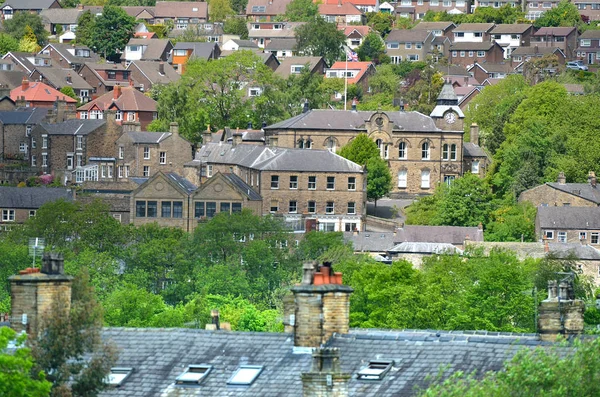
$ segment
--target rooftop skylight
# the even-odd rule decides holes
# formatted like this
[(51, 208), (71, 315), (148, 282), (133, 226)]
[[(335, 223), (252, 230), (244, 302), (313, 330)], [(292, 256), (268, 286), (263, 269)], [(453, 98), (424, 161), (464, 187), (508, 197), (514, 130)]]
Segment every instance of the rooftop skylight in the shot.
[(253, 383), (263, 370), (263, 366), (242, 365), (236, 370), (227, 383), (230, 385), (250, 385)]
[(133, 372), (133, 368), (127, 367), (112, 367), (110, 372), (105, 381), (106, 384), (117, 387), (121, 386), (125, 381), (131, 374)]
[(207, 376), (213, 367), (209, 365), (190, 365), (183, 373), (176, 378), (176, 385), (199, 385)]
[(377, 360), (375, 361), (370, 361), (368, 366), (362, 369), (358, 372), (357, 377), (360, 380), (380, 380), (384, 378), (387, 373), (391, 368), (395, 362), (392, 360)]

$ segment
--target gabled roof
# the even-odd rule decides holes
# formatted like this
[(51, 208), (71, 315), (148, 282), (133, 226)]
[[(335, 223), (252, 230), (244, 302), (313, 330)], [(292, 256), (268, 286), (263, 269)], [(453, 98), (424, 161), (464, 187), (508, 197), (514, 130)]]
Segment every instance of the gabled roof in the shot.
[(129, 86), (121, 87), (121, 94), (118, 99), (114, 99), (115, 91), (110, 91), (78, 108), (81, 111), (86, 111), (96, 106), (103, 111), (115, 107), (122, 111), (132, 111), (155, 112), (157, 111), (157, 102), (142, 93), (133, 87)]
[(600, 39), (600, 30), (586, 30), (586, 31), (582, 33), (579, 37), (579, 39)]
[[(342, 30), (346, 36), (352, 35), (351, 34), (355, 31), (364, 37), (365, 36), (373, 30), (370, 26), (358, 25), (353, 25), (351, 26), (338, 26), (338, 30)], [(356, 4), (358, 3), (353, 3)]]
[(147, 132), (133, 131), (129, 131), (125, 133), (132, 141), (133, 143), (142, 144), (158, 144), (170, 137), (173, 134), (169, 132)]
[(287, 5), (292, 1), (290, 0), (249, 0), (246, 9), (246, 15), (248, 16), (257, 15), (255, 16), (268, 15), (281, 15), (285, 14)]
[(372, 62), (369, 61), (365, 62), (348, 62), (336, 61), (328, 70), (359, 70), (355, 77), (346, 79), (348, 80), (348, 84), (352, 84), (360, 81), (367, 71), (372, 68), (373, 69), (375, 68)]
[(470, 71), (477, 67), (481, 68), (484, 72), (489, 73), (509, 73), (514, 71), (514, 68), (508, 63), (484, 63), (476, 63), (466, 70)]
[[(135, 38), (131, 38), (126, 46), (141, 46), (146, 47), (142, 55), (142, 60), (160, 60), (170, 46), (172, 46), (170, 40), (166, 39), (153, 39)], [(126, 47), (125, 51), (125, 55), (127, 55), (127, 47)]]
[(297, 41), (295, 38), (293, 39), (284, 38), (286, 39), (274, 39), (269, 42), (265, 47), (266, 52), (267, 51), (290, 50), (291, 50), (295, 49), (297, 45)]
[(188, 194), (191, 193), (197, 189), (197, 186), (196, 186), (185, 178), (175, 173), (171, 172), (172, 173), (165, 173), (164, 176), (170, 181), (176, 185), (181, 189), (187, 192)]
[(562, 184), (557, 182), (547, 182), (546, 185), (563, 192), (568, 193), (600, 205), (600, 188), (593, 187), (588, 183), (566, 183)]
[(154, 16), (155, 14), (155, 7), (149, 6), (123, 6), (121, 7), (129, 16), (136, 17), (140, 14), (145, 11), (149, 13), (150, 15)]
[(426, 30), (430, 31), (435, 30), (441, 30), (443, 31), (454, 26), (455, 28), (456, 26), (454, 23), (450, 22), (424, 22), (420, 21), (413, 29)]
[(545, 207), (538, 207), (537, 217), (537, 221), (542, 229), (561, 229), (584, 230), (596, 230), (600, 229), (600, 207), (585, 207), (563, 206), (549, 206)]
[(493, 23), (464, 23), (459, 25), (452, 31), (455, 32), (487, 32), (494, 28), (495, 24)]
[(44, 122), (40, 123), (40, 127), (44, 129), (49, 135), (87, 135), (95, 131), (99, 128), (106, 124), (106, 120), (90, 120), (70, 119), (59, 123), (50, 123)]
[(262, 197), (253, 188), (243, 181), (240, 177), (235, 174), (231, 173), (223, 173), (217, 172), (213, 177), (209, 178), (207, 182), (202, 185), (199, 189), (198, 192), (214, 183), (223, 179), (235, 190), (239, 193), (244, 196), (251, 201), (261, 201)]
[(17, 63), (24, 68), (25, 68), (28, 73), (31, 73), (35, 66), (28, 58), (33, 58), (34, 54), (24, 52), (10, 51), (3, 56), (2, 59), (9, 59)]
[[(36, 67), (35, 71), (42, 75), (51, 85), (57, 89), (60, 89), (65, 86), (69, 86), (75, 89), (84, 89), (90, 90), (92, 89), (91, 85), (72, 69), (49, 67)], [(71, 83), (68, 82), (70, 78)]]
[(22, 84), (11, 90), (11, 99), (16, 100), (23, 96), (27, 102), (54, 102), (58, 98), (65, 100), (68, 103), (76, 103), (76, 100), (49, 86), (41, 82), (28, 82), (27, 88), (23, 89)]
[(196, 58), (205, 59), (207, 60), (214, 56), (215, 56), (215, 50), (219, 48), (217, 43), (203, 42), (179, 42), (174, 46), (174, 50), (192, 50), (192, 54), (191, 57)]
[(463, 146), (464, 152), (464, 156), (467, 157), (487, 157), (486, 153), (480, 146), (470, 142), (464, 142)]
[(491, 34), (523, 34), (534, 26), (531, 24), (498, 24), (492, 29)]
[(450, 51), (487, 51), (491, 50), (495, 46), (501, 47), (497, 43), (493, 42), (456, 42), (450, 45)]
[[(312, 129), (318, 130), (333, 131), (337, 130), (346, 131), (366, 132), (365, 121), (370, 119), (375, 112), (373, 111), (363, 111), (314, 109), (280, 122), (271, 125), (264, 128), (265, 131), (287, 129), (307, 130)], [(418, 112), (408, 112), (394, 111), (392, 112), (384, 112), (394, 124), (394, 129), (398, 128), (404, 131), (435, 132), (440, 132), (431, 118)]]
[(426, 30), (404, 29), (392, 29), (384, 41), (389, 42), (397, 42), (401, 43), (410, 42), (424, 42), (431, 33)]
[(38, 10), (45, 9), (49, 8), (52, 4), (56, 2), (56, 0), (6, 0), (2, 6), (2, 8), (9, 6), (16, 10)]
[(73, 201), (73, 193), (71, 189), (42, 187), (25, 187), (21, 188), (0, 186), (0, 208), (11, 208), (15, 209), (19, 208), (30, 209), (36, 209), (42, 206), (43, 204), (61, 199), (68, 201)]
[(51, 8), (47, 9), (43, 9), (40, 14), (43, 21), (54, 24), (76, 24), (80, 15), (84, 12), (82, 9), (74, 8)]
[(352, 3), (344, 3), (340, 6), (337, 2), (336, 4), (319, 4), (318, 11), (320, 15), (346, 16), (347, 15), (362, 15), (365, 14)]
[(176, 18), (180, 17), (187, 18), (208, 18), (208, 2), (174, 1), (157, 1), (154, 12), (155, 18)]
[[(99, 58), (97, 54), (88, 47), (84, 45), (75, 45), (59, 43), (50, 43), (42, 49), (39, 53), (42, 53), (50, 47), (56, 51), (70, 64), (83, 64), (87, 62), (98, 62)], [(90, 58), (84, 57), (75, 56), (74, 53), (76, 49), (88, 50), (90, 53)]]
[(532, 35), (537, 37), (542, 36), (568, 36), (576, 31), (576, 27), (542, 27), (536, 32)]
[(525, 56), (523, 55), (532, 56), (530, 55), (538, 56), (542, 56), (559, 52), (564, 58), (565, 56), (564, 52), (560, 48), (554, 47), (549, 47), (527, 46), (520, 46), (512, 51), (511, 57), (515, 55), (520, 55)]
[(23, 110), (4, 111), (0, 111), (0, 122), (5, 125), (31, 125), (38, 124), (47, 116), (48, 112), (48, 108), (27, 108)]
[(181, 77), (169, 63), (163, 63), (163, 67), (164, 73), (160, 74), (160, 62), (150, 61), (134, 61), (126, 68), (129, 70), (136, 68), (153, 84), (167, 84), (179, 80)]
[(309, 71), (313, 72), (317, 65), (321, 62), (323, 58), (322, 57), (294, 56), (296, 57), (287, 57), (280, 60), (280, 64), (276, 70), (275, 73), (285, 78), (289, 77), (291, 73), (291, 67), (295, 65), (308, 65)]

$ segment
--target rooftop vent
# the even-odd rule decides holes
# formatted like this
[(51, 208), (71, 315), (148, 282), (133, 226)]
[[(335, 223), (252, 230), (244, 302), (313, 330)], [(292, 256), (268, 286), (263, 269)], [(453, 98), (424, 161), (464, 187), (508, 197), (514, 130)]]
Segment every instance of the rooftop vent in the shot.
[(208, 365), (190, 365), (182, 374), (177, 377), (175, 381), (176, 385), (198, 385), (205, 379), (212, 369), (212, 366)]
[(257, 378), (263, 370), (264, 366), (241, 365), (234, 373), (228, 381), (227, 384), (232, 385), (250, 386)]
[(357, 379), (362, 380), (380, 380), (384, 378), (394, 364), (394, 360), (377, 360), (375, 361), (370, 361), (368, 366), (360, 370), (357, 375)]

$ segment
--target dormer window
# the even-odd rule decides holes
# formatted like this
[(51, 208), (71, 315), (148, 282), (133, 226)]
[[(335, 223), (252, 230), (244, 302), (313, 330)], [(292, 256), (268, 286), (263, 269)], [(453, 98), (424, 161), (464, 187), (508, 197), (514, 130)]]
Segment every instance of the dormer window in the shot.
[(263, 370), (263, 366), (242, 365), (238, 368), (227, 382), (227, 384), (231, 385), (248, 386), (252, 384), (257, 378)]
[(276, 30), (281, 30), (282, 28), (282, 24), (274, 24), (273, 29)]
[(120, 387), (126, 380), (130, 376), (134, 369), (127, 367), (115, 367), (111, 368), (110, 372), (105, 379), (105, 383), (110, 386), (116, 387)]
[(392, 367), (394, 364), (394, 360), (376, 360), (374, 361), (370, 361), (368, 366), (360, 370), (357, 375), (357, 379), (362, 380), (382, 380)]
[(177, 385), (188, 386), (199, 385), (208, 375), (212, 369), (212, 366), (208, 365), (190, 365), (185, 371), (176, 378), (175, 383)]

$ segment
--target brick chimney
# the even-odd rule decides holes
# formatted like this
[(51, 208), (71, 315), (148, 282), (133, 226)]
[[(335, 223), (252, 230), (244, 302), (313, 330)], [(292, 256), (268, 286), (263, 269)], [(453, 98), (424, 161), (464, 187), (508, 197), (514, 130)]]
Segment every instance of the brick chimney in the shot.
[(548, 281), (548, 298), (540, 303), (538, 310), (538, 330), (541, 340), (546, 341), (555, 341), (558, 335), (562, 335), (567, 338), (573, 336), (581, 334), (584, 328), (584, 320), (583, 316), (585, 309), (584, 301), (574, 298), (573, 287), (573, 281), (568, 277), (559, 282), (552, 280)]
[[(303, 267), (303, 282), (291, 289), (294, 297), (293, 313), (285, 313), (284, 324), (293, 329), (294, 337), (294, 347), (318, 347), (327, 342), (334, 333), (347, 333), (349, 329), (349, 298), (354, 289), (342, 284), (342, 273), (333, 272), (331, 263), (326, 262), (319, 266), (313, 263), (305, 263)], [(287, 305), (290, 310), (292, 305)]]
[(316, 348), (312, 355), (312, 365), (309, 372), (302, 373), (301, 377), (303, 386), (303, 397), (346, 397), (349, 395), (348, 388), (348, 383), (351, 376), (347, 373), (342, 373), (339, 360), (340, 353), (338, 348)]
[(116, 100), (121, 96), (122, 92), (121, 86), (118, 84), (117, 83), (114, 87), (113, 92), (113, 99)]
[(22, 83), (21, 88), (23, 92), (29, 88), (29, 79), (28, 81), (27, 77), (24, 77), (22, 81)]
[(62, 254), (56, 253), (44, 253), (42, 260), (42, 269), (30, 268), (20, 271), (18, 275), (9, 277), (11, 288), (11, 311), (12, 315), (11, 326), (16, 332), (26, 331), (32, 337), (37, 337), (42, 330), (45, 319), (54, 311), (59, 310), (61, 315), (68, 315), (71, 302), (71, 289), (72, 277), (64, 274), (64, 263)]
[(472, 123), (470, 127), (470, 142), (474, 144), (479, 146), (479, 128), (477, 124), (476, 123)]

